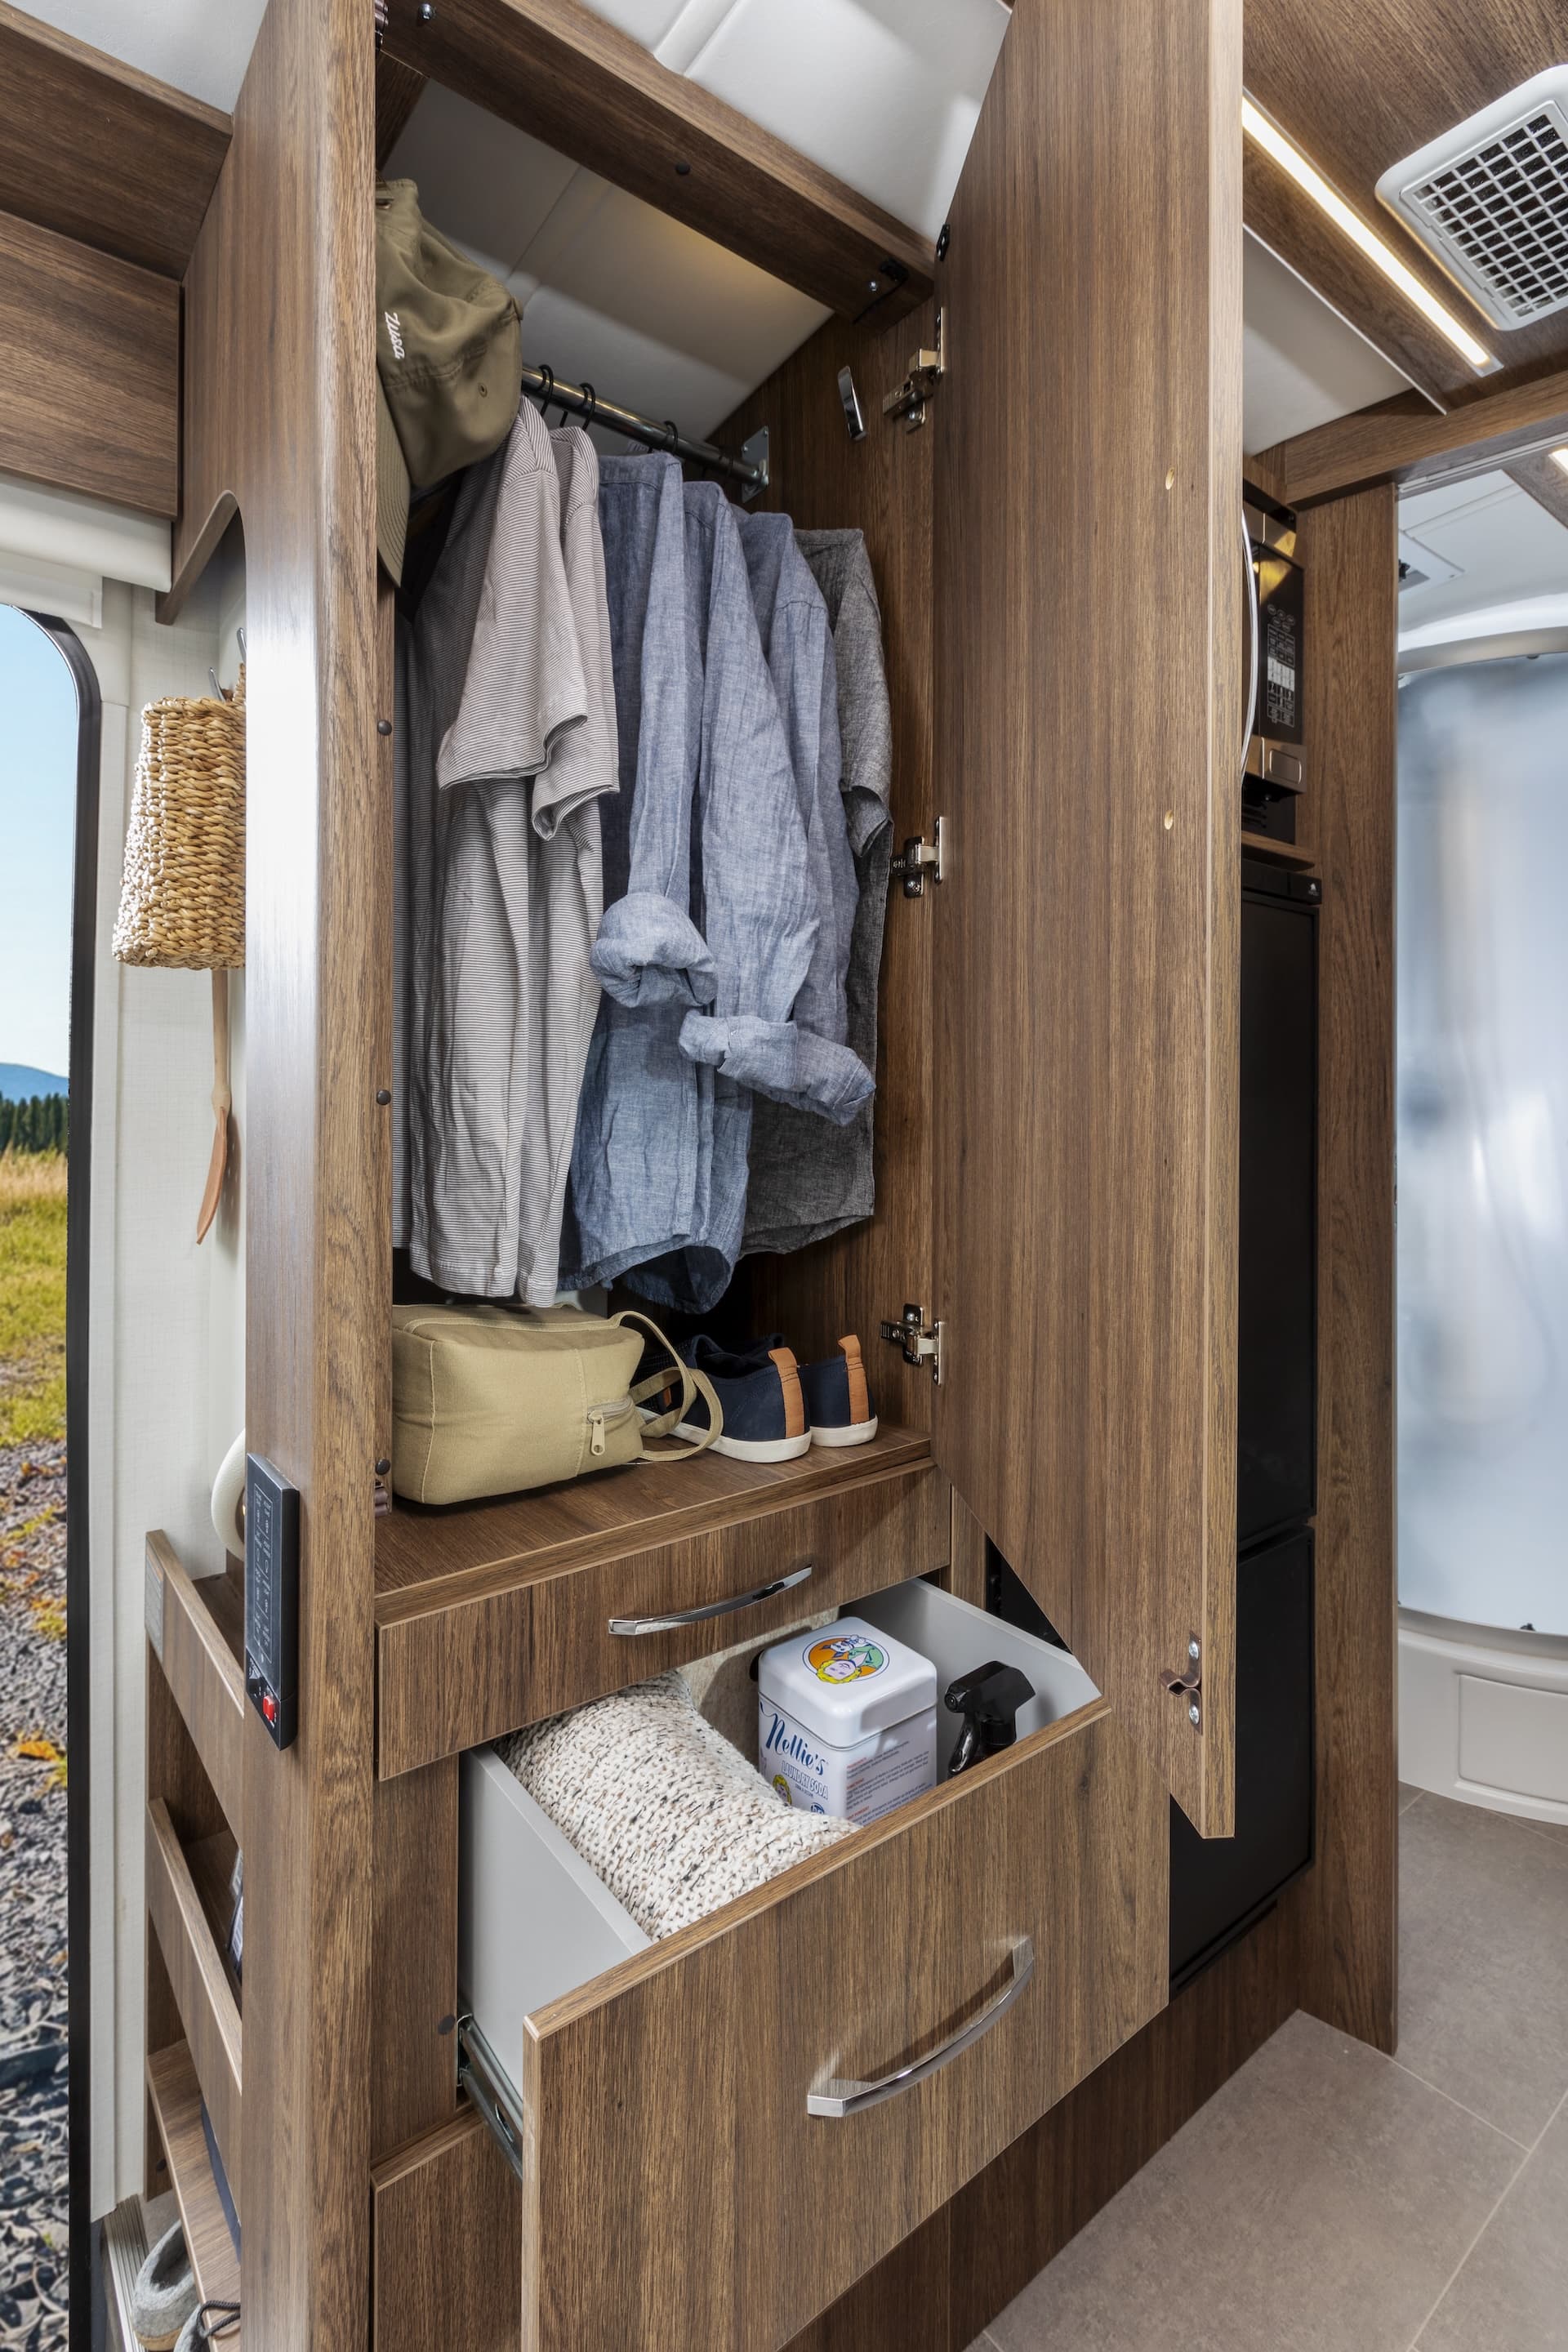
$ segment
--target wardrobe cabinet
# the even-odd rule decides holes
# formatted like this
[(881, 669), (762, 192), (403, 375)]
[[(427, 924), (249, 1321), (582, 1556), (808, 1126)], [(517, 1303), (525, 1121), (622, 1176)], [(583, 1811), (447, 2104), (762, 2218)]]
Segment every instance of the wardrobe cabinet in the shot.
[[(1197, 1997), (1236, 2011), (1224, 2034), (1168, 2026), (1168, 1801), (1211, 1838), (1234, 1825), (1237, 1098), (1242, 684), (1240, 0), (1018, 0), (944, 233), (933, 248), (566, 0), (271, 0), (185, 284), (182, 480), (172, 613), (237, 516), (247, 562), (247, 1439), (303, 1496), (300, 1736), (282, 1754), (233, 1696), (232, 1623), (181, 1640), (179, 1672), (245, 1855), (246, 1969), (230, 2087), (244, 2189), (243, 2328), (258, 2347), (771, 2352), (890, 2342), (871, 2288), (938, 2243), (1073, 2114), (1100, 2189), (1150, 2152), (1127, 2115), (1171, 2128), (1296, 1998), (1321, 1999), (1295, 1910)], [(375, 1511), (389, 1433), (391, 899), (390, 610), (374, 569), (373, 217), (379, 24), (384, 98), (434, 76), (831, 303), (837, 313), (717, 434), (726, 446), (769, 428), (769, 502), (805, 526), (862, 530), (882, 603), (895, 734), (893, 885), (882, 967), (875, 1217), (811, 1251), (742, 1265), (738, 1307), (811, 1355), (860, 1333), (881, 1415), (873, 1444), (763, 1470), (709, 1455), (453, 1512)], [(458, 1755), (562, 1708), (921, 1575), (979, 1601), (988, 1537), (1014, 1567), (1099, 1695), (973, 1771), (531, 2016), (507, 2159), (458, 2086)], [(860, 2114), (809, 2112), (828, 2079), (879, 2080), (959, 2042), (951, 2061)], [(945, 2261), (920, 2343), (955, 2352), (986, 2320)], [(205, 2047), (198, 1968), (153, 2021), (161, 2042)], [(1335, 1876), (1357, 1937), (1380, 1948), (1388, 1921), (1348, 1860)], [(849, 369), (868, 423), (850, 439), (837, 381)], [(1033, 2248), (1046, 2224), (1013, 2216), (1005, 2242)], [(1034, 1974), (1003, 2000), (1024, 1938)]]

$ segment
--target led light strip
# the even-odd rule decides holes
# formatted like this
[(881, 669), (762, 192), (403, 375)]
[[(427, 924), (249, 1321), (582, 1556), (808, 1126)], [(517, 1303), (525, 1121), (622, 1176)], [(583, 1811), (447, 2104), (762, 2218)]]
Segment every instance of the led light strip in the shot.
[(1245, 94), (1242, 104), (1243, 130), (1268, 153), (1394, 287), (1433, 324), (1479, 374), (1494, 372), (1500, 363), (1335, 191), (1311, 163)]

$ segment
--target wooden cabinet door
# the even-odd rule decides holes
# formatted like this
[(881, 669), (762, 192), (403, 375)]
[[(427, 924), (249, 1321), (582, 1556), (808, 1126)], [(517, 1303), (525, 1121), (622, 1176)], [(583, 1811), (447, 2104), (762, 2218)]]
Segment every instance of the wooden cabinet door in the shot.
[[(936, 1311), (945, 1326), (935, 1451), (956, 1487), (1147, 1750), (1189, 1818), (1208, 1835), (1232, 1830), (1239, 772), (1242, 740), (1240, 0), (1018, 0), (955, 200), (940, 280), (947, 373), (929, 404), (935, 464), (936, 808), (945, 818), (945, 879), (931, 895), (937, 985), (931, 1095), (936, 1185)], [(1200, 1690), (1171, 1692), (1196, 1643)]]

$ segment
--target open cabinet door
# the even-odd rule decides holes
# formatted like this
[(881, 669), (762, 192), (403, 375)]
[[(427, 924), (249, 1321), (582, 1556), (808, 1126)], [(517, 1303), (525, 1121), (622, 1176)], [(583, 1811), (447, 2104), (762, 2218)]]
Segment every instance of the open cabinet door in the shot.
[[(936, 761), (933, 811), (944, 819), (943, 881), (930, 892), (935, 950), (935, 1312), (943, 1324), (935, 1450), (956, 1487), (1206, 1835), (1233, 1828), (1239, 774), (1244, 731), (1241, 476), (1241, 0), (1018, 0), (954, 203), (940, 283), (947, 372), (928, 405), (935, 439)], [(1196, 1669), (1196, 1693), (1166, 1686)]]

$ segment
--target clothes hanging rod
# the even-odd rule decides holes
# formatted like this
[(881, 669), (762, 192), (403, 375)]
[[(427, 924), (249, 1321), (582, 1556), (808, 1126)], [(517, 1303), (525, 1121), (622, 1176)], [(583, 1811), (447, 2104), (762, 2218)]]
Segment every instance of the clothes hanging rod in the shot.
[(766, 429), (746, 442), (740, 457), (710, 444), (683, 436), (670, 420), (656, 421), (600, 397), (590, 383), (579, 387), (559, 380), (549, 367), (522, 366), (522, 390), (536, 400), (546, 414), (552, 407), (640, 442), (652, 451), (668, 453), (739, 483), (749, 499), (768, 486), (767, 437)]

